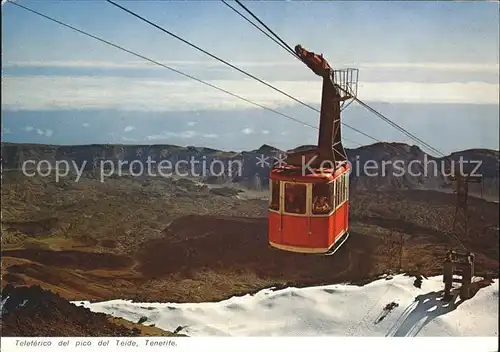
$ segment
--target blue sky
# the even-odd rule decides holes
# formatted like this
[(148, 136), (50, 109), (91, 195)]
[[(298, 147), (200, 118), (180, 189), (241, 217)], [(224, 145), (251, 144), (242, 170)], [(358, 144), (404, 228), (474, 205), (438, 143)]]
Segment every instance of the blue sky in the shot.
[[(7, 3), (2, 5), (3, 76), (2, 89), (2, 137), (4, 141), (68, 144), (104, 143), (168, 143), (186, 145), (199, 145), (236, 150), (254, 148), (266, 143), (285, 148), (316, 142), (316, 131), (171, 72), (72, 31)], [(376, 2), (244, 1), (246, 5), (293, 47), (298, 43), (315, 52), (322, 52), (333, 67), (356, 67), (360, 69), (359, 98), (438, 149), (447, 152), (459, 149), (482, 147), (498, 149), (499, 61), (498, 4), (491, 2)], [(120, 1), (123, 5), (163, 27), (251, 73), (309, 104), (317, 106), (320, 102), (321, 82), (311, 71), (242, 19), (219, 0), (201, 1)], [(234, 70), (103, 1), (39, 1), (17, 0), (22, 4), (239, 95), (313, 125), (317, 124), (318, 114)], [(402, 134), (354, 103), (344, 113), (345, 122), (381, 140), (411, 142)], [(364, 144), (374, 141), (344, 128), (346, 139)]]

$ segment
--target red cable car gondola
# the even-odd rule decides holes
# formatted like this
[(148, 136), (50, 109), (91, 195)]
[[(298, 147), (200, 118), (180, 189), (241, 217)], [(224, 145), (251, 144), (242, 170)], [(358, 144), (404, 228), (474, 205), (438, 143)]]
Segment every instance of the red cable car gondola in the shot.
[(346, 241), (349, 235), (348, 228), (348, 198), (350, 166), (341, 141), (341, 129), (340, 116), (342, 104), (356, 95), (357, 69), (332, 70), (322, 55), (318, 55), (307, 51), (297, 44), (295, 51), (305, 64), (315, 73), (323, 78), (323, 86), (318, 144), (316, 148), (295, 152), (288, 155), (285, 166), (274, 167), (270, 174), (270, 198), (268, 218), (269, 230), (269, 244), (273, 247), (287, 251), (331, 255)]

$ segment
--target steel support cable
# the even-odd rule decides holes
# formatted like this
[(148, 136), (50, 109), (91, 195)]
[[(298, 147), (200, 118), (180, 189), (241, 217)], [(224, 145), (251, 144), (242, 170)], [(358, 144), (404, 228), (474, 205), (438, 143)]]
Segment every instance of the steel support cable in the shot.
[[(276, 91), (309, 108), (315, 111), (320, 113), (320, 110), (298, 99), (279, 89), (257, 77), (222, 59), (216, 56), (205, 50), (173, 33), (154, 23), (132, 11), (118, 4), (111, 0), (105, 0), (109, 3), (156, 28), (169, 35), (198, 50), (211, 57), (219, 61), (236, 70)], [(383, 143), (383, 142), (375, 138), (360, 130), (345, 123), (341, 123), (345, 126), (358, 133), (363, 135), (368, 138), (377, 142)]]
[[(272, 30), (262, 21), (247, 8), (238, 0), (235, 0), (235, 2), (247, 12), (271, 33), (271, 34), (275, 36), (277, 40), (281, 42), (287, 49), (295, 55), (295, 51), (283, 40)], [(298, 59), (302, 61), (300, 58)]]
[[(309, 127), (316, 129), (318, 129), (317, 127), (308, 124), (280, 112), (253, 102), (245, 98), (235, 94), (216, 86), (190, 75), (184, 73), (147, 57), (129, 50), (111, 42), (96, 36), (84, 31), (58, 20), (32, 9), (14, 2), (7, 0), (7, 2), (20, 8), (63, 26), (84, 35), (116, 48), (123, 51), (169, 70), (206, 85), (254, 105), (275, 113)], [(466, 249), (466, 248), (455, 235), (456, 240)], [(352, 141), (351, 142), (359, 144), (359, 143)]]
[[(143, 55), (127, 49), (114, 43), (67, 24), (54, 18), (27, 7), (18, 3), (7, 0), (7, 2), (20, 8), (42, 17), (79, 33), (125, 52), (149, 62), (167, 69), (171, 71), (220, 91), (258, 107), (274, 113), (311, 128), (318, 129), (318, 127), (314, 126), (288, 115), (250, 100), (207, 82), (183, 72), (175, 69)], [(352, 143), (362, 145), (357, 142), (350, 140), (348, 141)]]
[[(430, 145), (403, 128), (397, 124), (356, 97), (352, 100), (357, 102), (368, 110), (387, 123), (415, 141), (420, 143), (426, 147), (433, 152), (439, 155), (445, 156), (445, 154)], [(281, 42), (288, 49), (284, 49), (288, 52), (292, 49), (290, 47), (283, 39), (271, 29), (250, 10), (245, 6), (239, 0), (235, 0), (235, 2), (253, 17), (257, 21), (268, 30), (271, 34), (275, 36), (277, 40)], [(255, 27), (256, 25), (247, 19), (247, 21), (251, 22)], [(269, 36), (266, 32), (265, 35)]]
[[(440, 150), (433, 147), (416, 136), (395, 123), (381, 113), (377, 111), (371, 107), (367, 104), (357, 98), (354, 98), (357, 102), (371, 112), (395, 127), (412, 139), (422, 144), (432, 151), (440, 156), (444, 162), (448, 164), (451, 169), (453, 160), (450, 155), (446, 155)], [(482, 169), (484, 170), (488, 170), (492, 171), (493, 169), (489, 167)], [(455, 170), (450, 170), (451, 172), (455, 172)], [(499, 171), (496, 168), (495, 171)]]
[[(405, 129), (389, 119), (382, 114), (371, 107), (367, 104), (356, 98), (354, 98), (358, 103), (388, 123), (393, 124), (395, 128), (401, 129), (399, 130), (404, 133), (409, 137), (419, 142), (435, 153), (440, 155), (440, 156), (451, 168), (453, 159), (451, 159), (451, 155), (446, 155), (440, 150), (433, 147)], [(488, 170), (492, 171), (492, 168), (489, 167), (482, 170)], [(454, 172), (454, 169), (449, 171)], [(499, 171), (496, 168), (495, 171)]]
[[(386, 117), (382, 114), (371, 107), (356, 97), (352, 100), (355, 100), (361, 105), (389, 124), (405, 134), (409, 137), (425, 145), (429, 149), (438, 154), (444, 155), (445, 160), (451, 159), (445, 156), (442, 152), (428, 144), (404, 129), (404, 128), (400, 126)], [(287, 47), (289, 47), (279, 36), (266, 25), (255, 15), (248, 9), (238, 0), (234, 0), (243, 8), (272, 34)], [(449, 234), (445, 231), (449, 238), (453, 237), (462, 248), (466, 251), (469, 251), (464, 244), (460, 240), (456, 234)], [(384, 142), (381, 142), (387, 145), (392, 147), (392, 146)]]
[(276, 43), (276, 44), (280, 46), (286, 51), (302, 62), (302, 61), (294, 51), (292, 51), (290, 47), (279, 42), (279, 41), (272, 37), (261, 28), (259, 27), (238, 10), (224, 0), (221, 0), (224, 4), (244, 19), (250, 24)]
[(445, 154), (419, 138), (388, 118), (373, 108), (356, 97), (355, 96), (354, 100), (371, 112), (395, 128), (409, 137), (425, 146), (430, 150), (442, 156), (446, 156)]
[[(239, 1), (235, 0), (236, 4), (237, 3), (254, 18), (262, 25), (272, 34), (284, 45), (278, 44), (286, 51), (290, 53), (295, 57), (302, 61), (298, 56), (296, 56), (295, 52), (291, 52), (291, 47), (285, 42), (272, 30), (255, 15), (252, 11), (247, 8)], [(270, 38), (275, 42), (278, 42), (274, 38), (270, 37), (270, 35), (265, 32), (254, 23), (245, 16), (240, 13), (236, 10), (235, 10), (238, 14), (263, 33)], [(353, 98), (344, 108), (351, 104), (355, 100), (363, 104), (358, 98)], [(378, 142), (382, 143), (396, 150), (397, 149), (385, 142), (378, 140)], [(223, 1), (225, 4), (225, 0), (220, 0)], [(430, 149), (434, 151), (432, 147)], [(379, 112), (374, 111), (377, 113)]]

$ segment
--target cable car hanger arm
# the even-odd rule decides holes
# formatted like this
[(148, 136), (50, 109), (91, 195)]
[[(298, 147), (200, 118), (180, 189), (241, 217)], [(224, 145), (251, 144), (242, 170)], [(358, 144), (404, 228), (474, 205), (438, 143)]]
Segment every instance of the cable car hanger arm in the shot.
[(288, 155), (287, 162), (289, 165), (300, 166), (314, 158), (313, 167), (319, 167), (325, 160), (333, 163), (346, 161), (347, 157), (341, 141), (340, 118), (340, 102), (342, 99), (337, 85), (333, 82), (332, 77), (333, 70), (322, 54), (319, 55), (305, 49), (299, 44), (294, 47), (297, 55), (315, 74), (321, 77), (323, 82), (321, 103), (318, 142), (317, 147), (299, 152), (295, 152)]
[(332, 69), (327, 61), (324, 59), (323, 54), (318, 55), (305, 49), (299, 44), (295, 46), (295, 52), (299, 57), (313, 72), (319, 76), (323, 77), (331, 75)]

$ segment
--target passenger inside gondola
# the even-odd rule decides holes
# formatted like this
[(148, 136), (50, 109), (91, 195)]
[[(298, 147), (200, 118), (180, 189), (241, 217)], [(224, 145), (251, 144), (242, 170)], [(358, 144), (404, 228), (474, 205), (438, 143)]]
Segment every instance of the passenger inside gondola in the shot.
[(323, 196), (319, 197), (315, 197), (315, 199), (313, 203), (313, 211), (316, 213), (327, 213), (331, 210), (329, 204), (328, 205), (328, 200), (326, 196)]
[(315, 215), (326, 214), (330, 213), (333, 208), (333, 201), (332, 197), (333, 193), (333, 183), (319, 183), (317, 184), (313, 184), (312, 191), (312, 213)]
[(287, 183), (285, 186), (285, 193), (286, 197), (285, 202), (285, 212), (299, 214), (306, 214), (306, 194), (307, 190), (306, 185), (302, 184), (291, 184)]

